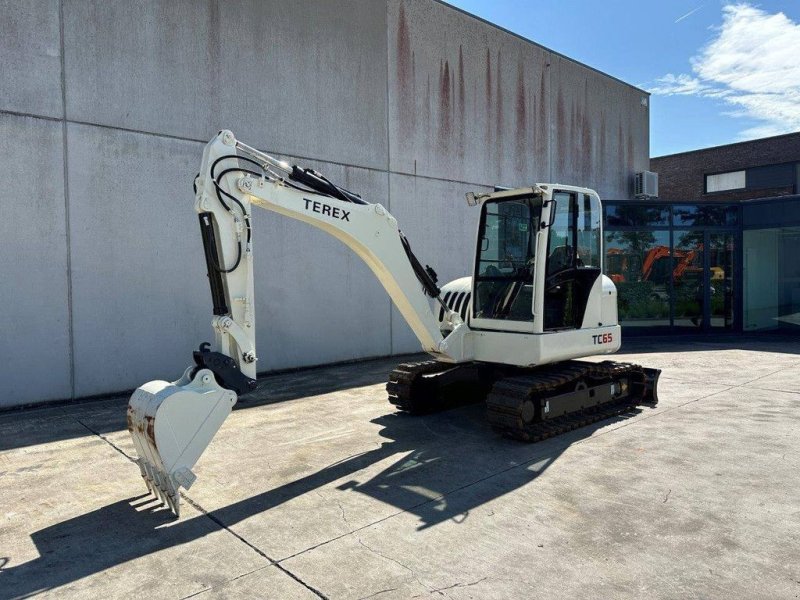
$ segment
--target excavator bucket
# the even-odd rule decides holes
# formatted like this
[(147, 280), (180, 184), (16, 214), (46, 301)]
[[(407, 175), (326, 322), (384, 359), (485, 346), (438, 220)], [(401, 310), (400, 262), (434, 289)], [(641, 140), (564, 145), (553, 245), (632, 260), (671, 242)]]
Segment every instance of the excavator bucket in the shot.
[(221, 387), (217, 384), (211, 371), (202, 368), (190, 381), (189, 370), (178, 382), (152, 381), (136, 389), (129, 402), (127, 413), (127, 424), (138, 457), (136, 461), (149, 491), (155, 495), (179, 517), (180, 511), (179, 487), (190, 488), (196, 477), (191, 470), (230, 412), (237, 399), (235, 392)]

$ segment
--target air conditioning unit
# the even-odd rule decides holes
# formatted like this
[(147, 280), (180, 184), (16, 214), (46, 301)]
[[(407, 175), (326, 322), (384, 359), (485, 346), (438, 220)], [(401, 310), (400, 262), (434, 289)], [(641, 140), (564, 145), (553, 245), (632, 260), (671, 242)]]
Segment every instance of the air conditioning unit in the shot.
[(636, 173), (634, 185), (634, 196), (637, 198), (643, 198), (658, 197), (658, 173), (646, 171)]

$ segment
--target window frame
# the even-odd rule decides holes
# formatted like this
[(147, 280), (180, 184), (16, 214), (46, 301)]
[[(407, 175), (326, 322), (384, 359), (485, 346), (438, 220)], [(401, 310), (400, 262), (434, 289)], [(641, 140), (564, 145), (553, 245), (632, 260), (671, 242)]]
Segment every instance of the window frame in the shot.
[(534, 333), (535, 274), (534, 277), (530, 320), (520, 321), (475, 316), (479, 298), (477, 286), (479, 282), (490, 278), (479, 275), (481, 260), (482, 234), (485, 230), (487, 214), (487, 208), (491, 205), (496, 205), (504, 202), (526, 200), (530, 201), (530, 210), (538, 210), (538, 219), (531, 218), (531, 222), (537, 226), (529, 243), (538, 258), (540, 247), (540, 237), (543, 231), (541, 227), (542, 211), (544, 202), (542, 195), (532, 194), (527, 194), (483, 202), (481, 210), (476, 239), (476, 244), (472, 274), (471, 309), (468, 313), (470, 328), (475, 330), (494, 331), (507, 331), (525, 333)]
[[(730, 192), (743, 191), (747, 189), (747, 171), (746, 167), (741, 169), (732, 170), (710, 173), (704, 173), (704, 194), (708, 195), (728, 193)], [(717, 176), (742, 173), (743, 183), (742, 187), (734, 187), (709, 191), (709, 178)]]

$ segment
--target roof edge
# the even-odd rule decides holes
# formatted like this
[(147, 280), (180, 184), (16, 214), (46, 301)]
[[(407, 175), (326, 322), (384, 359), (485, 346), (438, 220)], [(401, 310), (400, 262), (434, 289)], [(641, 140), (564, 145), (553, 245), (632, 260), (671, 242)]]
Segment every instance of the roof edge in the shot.
[(707, 147), (658, 156), (650, 157), (650, 160), (652, 160), (702, 152), (743, 145), (756, 143), (764, 141), (778, 140), (778, 139), (796, 136), (800, 136), (800, 131), (797, 131), (779, 135), (753, 139)]
[(448, 8), (480, 22), (488, 25), (495, 29), (508, 34), (516, 38), (578, 65), (586, 68), (592, 71), (648, 96), (651, 96), (651, 93), (639, 87), (589, 65), (543, 45), (533, 40), (490, 21), (451, 4), (445, 0), (432, 0), (435, 2)]

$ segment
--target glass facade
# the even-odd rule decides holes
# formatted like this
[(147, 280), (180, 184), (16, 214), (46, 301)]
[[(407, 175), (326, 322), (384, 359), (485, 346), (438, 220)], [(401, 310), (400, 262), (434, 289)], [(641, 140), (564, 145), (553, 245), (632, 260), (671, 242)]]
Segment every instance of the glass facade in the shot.
[(669, 231), (625, 230), (623, 231), (606, 231), (605, 249), (606, 253), (605, 272), (617, 286), (619, 319), (629, 327), (670, 326), (670, 282), (672, 266)]
[(728, 331), (783, 331), (800, 332), (800, 197), (794, 196), (754, 202), (735, 203), (634, 201), (608, 201), (604, 202), (605, 272), (617, 286), (620, 323), (628, 333), (708, 333)]
[(731, 330), (737, 327), (739, 294), (735, 286), (741, 223), (739, 206), (734, 204), (627, 202), (607, 202), (605, 209), (605, 272), (617, 285), (620, 324), (628, 331), (691, 332)]
[(800, 226), (765, 229), (747, 230), (743, 231), (744, 331), (770, 330), (790, 330), (800, 332)]

